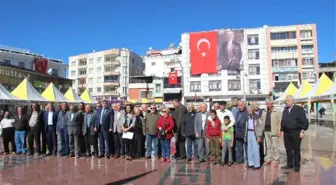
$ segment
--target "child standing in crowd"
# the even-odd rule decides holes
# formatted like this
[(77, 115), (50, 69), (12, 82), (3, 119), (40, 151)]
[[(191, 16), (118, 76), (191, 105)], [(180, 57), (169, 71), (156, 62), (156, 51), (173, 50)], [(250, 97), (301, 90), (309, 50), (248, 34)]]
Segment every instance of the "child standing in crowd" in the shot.
[[(229, 116), (225, 116), (224, 119), (224, 123), (221, 127), (222, 133), (222, 166), (224, 166), (225, 162), (226, 152), (228, 152), (228, 166), (231, 166), (233, 163), (232, 156), (232, 152), (231, 148), (233, 147), (234, 129), (233, 127), (229, 127), (230, 126), (229, 125), (231, 121)], [(226, 129), (228, 127), (230, 128), (227, 130), (229, 131), (225, 131), (225, 127)]]
[(213, 165), (215, 165), (219, 164), (220, 160), (220, 146), (222, 139), (221, 123), (218, 117), (217, 116), (216, 110), (212, 110), (210, 116), (210, 118), (207, 123), (206, 132), (207, 142), (209, 143), (210, 147), (211, 154), (214, 160)]

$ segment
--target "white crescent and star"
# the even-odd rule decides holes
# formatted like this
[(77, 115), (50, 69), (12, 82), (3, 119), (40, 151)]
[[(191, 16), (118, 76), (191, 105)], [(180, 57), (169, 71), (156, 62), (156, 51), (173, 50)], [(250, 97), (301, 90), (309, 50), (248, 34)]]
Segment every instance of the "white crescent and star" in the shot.
[[(206, 43), (208, 47), (208, 51), (211, 47), (211, 45), (209, 40), (204, 38), (201, 38), (197, 43), (197, 50), (200, 51), (200, 44), (202, 43)], [(204, 57), (205, 57), (207, 53), (203, 51), (201, 54), (203, 58)]]

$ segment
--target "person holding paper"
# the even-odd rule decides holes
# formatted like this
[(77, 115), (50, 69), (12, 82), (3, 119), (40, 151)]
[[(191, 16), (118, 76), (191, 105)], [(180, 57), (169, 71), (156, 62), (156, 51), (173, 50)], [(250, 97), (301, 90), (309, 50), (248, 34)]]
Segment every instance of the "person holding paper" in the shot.
[(133, 108), (131, 104), (127, 104), (125, 110), (125, 122), (123, 126), (122, 125), (123, 135), (123, 139), (125, 144), (126, 154), (126, 160), (132, 160), (132, 156), (134, 148), (133, 144), (134, 144), (133, 138), (134, 134), (134, 130), (133, 128), (135, 124), (134, 116), (133, 112)]
[(169, 109), (165, 108), (163, 108), (161, 112), (162, 112), (162, 115), (157, 122), (157, 127), (159, 131), (158, 134), (158, 136), (160, 140), (162, 153), (162, 157), (161, 161), (163, 162), (168, 161), (166, 162), (170, 162), (170, 145), (171, 139), (173, 136), (174, 135), (173, 132), (174, 125), (175, 125), (173, 117), (169, 115)]

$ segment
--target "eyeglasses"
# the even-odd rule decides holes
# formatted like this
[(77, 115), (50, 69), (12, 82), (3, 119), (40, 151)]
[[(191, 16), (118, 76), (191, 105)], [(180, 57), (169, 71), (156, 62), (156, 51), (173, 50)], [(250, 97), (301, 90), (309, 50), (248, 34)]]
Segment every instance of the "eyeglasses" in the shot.
[(152, 110), (156, 110), (156, 108), (149, 108)]
[(162, 111), (162, 113), (167, 113), (167, 111)]

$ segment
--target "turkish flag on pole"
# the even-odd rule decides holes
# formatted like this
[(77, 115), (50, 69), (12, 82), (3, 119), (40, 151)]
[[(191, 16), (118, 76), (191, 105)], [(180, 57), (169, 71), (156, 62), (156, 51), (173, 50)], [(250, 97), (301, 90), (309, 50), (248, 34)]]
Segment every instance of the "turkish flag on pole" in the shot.
[(191, 72), (193, 75), (205, 73), (216, 73), (217, 71), (217, 33), (216, 31), (212, 31), (210, 32), (190, 33), (190, 54), (191, 68)]
[(177, 75), (177, 71), (173, 71), (175, 72), (170, 72), (168, 76), (168, 82), (170, 85), (174, 85), (178, 84)]

